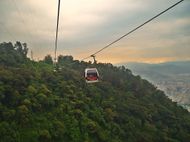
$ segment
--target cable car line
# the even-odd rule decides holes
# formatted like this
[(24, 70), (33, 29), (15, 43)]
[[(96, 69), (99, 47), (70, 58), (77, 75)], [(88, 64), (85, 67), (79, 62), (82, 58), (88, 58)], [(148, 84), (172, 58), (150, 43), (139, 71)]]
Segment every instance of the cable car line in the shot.
[(57, 52), (58, 38), (59, 26), (59, 22), (60, 8), (60, 0), (58, 0), (58, 6), (57, 19), (56, 33), (55, 42), (55, 47), (54, 56), (55, 54), (54, 61), (54, 62), (56, 66), (57, 58)]
[(129, 35), (142, 27), (152, 21), (166, 12), (173, 8), (185, 0), (181, 0), (179, 1), (163, 11), (158, 14), (145, 22), (132, 30), (120, 37), (114, 41), (107, 45), (101, 49), (97, 51), (89, 56), (86, 57), (81, 60), (82, 61), (86, 60), (87, 59), (92, 57), (101, 52), (112, 45), (119, 41), (125, 37)]

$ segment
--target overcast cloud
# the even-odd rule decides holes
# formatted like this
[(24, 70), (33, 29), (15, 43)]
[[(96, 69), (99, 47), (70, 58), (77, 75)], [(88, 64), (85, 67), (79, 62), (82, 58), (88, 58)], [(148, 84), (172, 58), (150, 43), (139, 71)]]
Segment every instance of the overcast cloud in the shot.
[[(132, 29), (171, 5), (177, 2), (177, 0), (112, 0), (61, 0), (61, 7), (59, 41), (58, 53), (65, 55), (73, 55), (75, 59), (81, 59), (91, 54), (126, 33)], [(186, 0), (173, 9), (129, 36), (120, 42), (105, 50), (96, 56), (99, 62), (110, 62), (114, 63), (135, 61), (138, 62), (161, 62), (177, 60), (190, 60), (190, 0)], [(55, 34), (57, 7), (57, 0), (0, 0), (0, 42), (17, 41), (27, 42), (29, 49), (33, 51), (35, 59), (41, 59), (46, 55), (51, 53), (53, 57)]]

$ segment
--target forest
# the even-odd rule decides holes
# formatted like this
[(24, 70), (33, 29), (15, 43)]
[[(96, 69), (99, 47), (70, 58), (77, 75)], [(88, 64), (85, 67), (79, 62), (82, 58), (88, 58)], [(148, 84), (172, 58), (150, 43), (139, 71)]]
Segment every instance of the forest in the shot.
[[(26, 43), (16, 42), (15, 44), (8, 42), (0, 43), (0, 142), (190, 142), (190, 113), (170, 100), (163, 91), (159, 90), (153, 85), (139, 76), (135, 76), (130, 70), (123, 66), (117, 67), (109, 63), (99, 63), (93, 64), (89, 62), (74, 60), (72, 56), (66, 56), (60, 55), (58, 59), (56, 71), (54, 69), (52, 57), (49, 55), (45, 56), (43, 60), (39, 61), (33, 61), (27, 57), (28, 49)], [(100, 76), (100, 82), (92, 84), (86, 84), (83, 76), (85, 67), (95, 67), (99, 70)]]

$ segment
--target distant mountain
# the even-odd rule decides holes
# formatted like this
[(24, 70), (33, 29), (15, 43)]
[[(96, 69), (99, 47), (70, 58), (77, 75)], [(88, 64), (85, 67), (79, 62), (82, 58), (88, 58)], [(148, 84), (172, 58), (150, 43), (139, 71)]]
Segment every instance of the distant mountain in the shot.
[(157, 86), (158, 88), (163, 90), (168, 96), (168, 97), (182, 105), (190, 110), (190, 65), (190, 61), (179, 61), (175, 62), (169, 62), (157, 64), (136, 63), (123, 63), (118, 65), (125, 65), (127, 68), (131, 69), (134, 74), (139, 75), (148, 80)]

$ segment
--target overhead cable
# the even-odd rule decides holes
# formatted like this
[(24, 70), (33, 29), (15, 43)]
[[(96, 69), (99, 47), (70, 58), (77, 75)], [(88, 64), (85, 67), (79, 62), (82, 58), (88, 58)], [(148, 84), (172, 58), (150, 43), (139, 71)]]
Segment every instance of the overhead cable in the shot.
[(166, 12), (173, 8), (185, 0), (181, 0), (171, 6), (165, 10), (161, 12), (155, 16), (145, 22), (132, 30), (125, 34), (109, 44), (97, 51), (89, 56), (86, 57), (81, 60), (82, 61), (87, 60), (85, 59), (91, 58), (91, 57), (96, 55), (97, 54), (101, 52), (112, 45), (119, 41), (125, 37), (139, 29), (148, 23), (160, 16)]
[(57, 53), (58, 39), (59, 26), (59, 22), (60, 8), (60, 0), (58, 0), (58, 7), (57, 20), (56, 32), (55, 43), (55, 49), (54, 53), (55, 55), (54, 60), (56, 65), (57, 59)]

